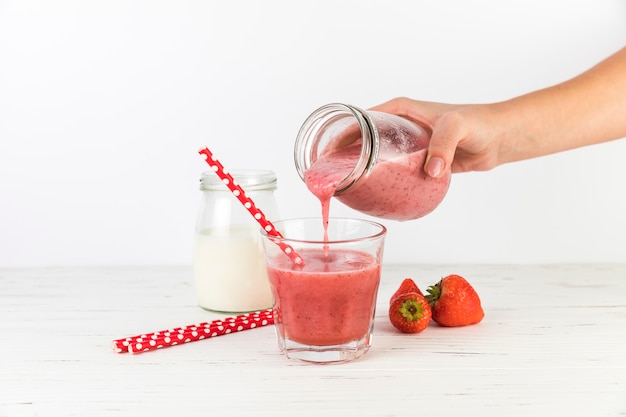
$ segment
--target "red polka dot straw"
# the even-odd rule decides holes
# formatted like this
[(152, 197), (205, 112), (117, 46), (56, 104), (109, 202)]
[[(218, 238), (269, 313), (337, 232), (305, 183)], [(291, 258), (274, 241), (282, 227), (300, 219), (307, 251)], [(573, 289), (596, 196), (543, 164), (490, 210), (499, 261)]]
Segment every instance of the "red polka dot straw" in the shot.
[(177, 345), (256, 328), (272, 324), (274, 323), (274, 317), (271, 309), (264, 310), (232, 317), (175, 328), (123, 338), (112, 341), (111, 346), (114, 351), (118, 353), (140, 353)]
[[(245, 193), (241, 186), (236, 182), (232, 176), (216, 158), (208, 148), (199, 149), (199, 153), (204, 156), (207, 163), (223, 182), (250, 213), (253, 217), (269, 235), (277, 237), (282, 237), (280, 233), (276, 230), (274, 226), (265, 216), (261, 210), (257, 208), (255, 204)], [(283, 242), (277, 243), (285, 254), (289, 256), (293, 261), (297, 265), (303, 264), (303, 259), (295, 252), (291, 246)]]

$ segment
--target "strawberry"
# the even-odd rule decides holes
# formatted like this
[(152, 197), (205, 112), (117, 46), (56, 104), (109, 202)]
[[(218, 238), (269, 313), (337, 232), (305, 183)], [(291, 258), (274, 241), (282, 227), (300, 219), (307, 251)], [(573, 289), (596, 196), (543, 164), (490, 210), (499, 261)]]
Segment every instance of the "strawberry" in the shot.
[(429, 325), (431, 318), (431, 309), (425, 297), (420, 292), (409, 292), (398, 296), (390, 303), (389, 316), (392, 325), (403, 333), (418, 333), (422, 331)]
[(484, 316), (484, 312), (482, 308), (480, 298), (474, 289), (465, 278), (453, 274), (443, 278), (436, 284), (428, 288), (426, 298), (430, 305), (432, 310), (432, 319), (441, 326), (454, 327), (475, 324), (481, 321)]
[(410, 278), (405, 278), (399, 287), (390, 299), (390, 305), (394, 300), (394, 299), (401, 295), (411, 292), (416, 292), (423, 296), (423, 294), (414, 281)]

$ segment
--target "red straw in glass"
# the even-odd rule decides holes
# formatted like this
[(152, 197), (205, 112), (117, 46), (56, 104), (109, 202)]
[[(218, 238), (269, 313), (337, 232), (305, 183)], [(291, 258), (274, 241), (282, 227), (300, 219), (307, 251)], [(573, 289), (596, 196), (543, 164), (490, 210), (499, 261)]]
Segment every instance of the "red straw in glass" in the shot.
[(112, 341), (111, 346), (114, 351), (118, 353), (140, 353), (181, 344), (205, 339), (242, 331), (273, 324), (274, 320), (271, 309), (270, 309), (239, 315), (235, 317), (214, 320), (214, 321), (195, 324), (119, 339)]
[[(256, 206), (252, 200), (247, 196), (242, 188), (224, 168), (222, 164), (218, 161), (209, 149), (205, 147), (206, 148), (198, 150), (200, 154), (205, 156), (205, 159), (211, 168), (244, 206), (267, 233), (272, 236), (278, 237), (282, 237), (280, 233), (276, 230), (274, 226)], [(304, 263), (302, 258), (294, 251), (292, 247), (282, 242), (278, 244), (285, 254), (289, 256), (295, 264), (300, 265)]]

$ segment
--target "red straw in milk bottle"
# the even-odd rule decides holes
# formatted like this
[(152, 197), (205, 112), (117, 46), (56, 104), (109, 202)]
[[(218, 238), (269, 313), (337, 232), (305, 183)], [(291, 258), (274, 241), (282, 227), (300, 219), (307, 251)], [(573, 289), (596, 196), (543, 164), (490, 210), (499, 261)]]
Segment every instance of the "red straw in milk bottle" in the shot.
[[(275, 228), (271, 221), (267, 219), (263, 213), (247, 195), (240, 185), (236, 182), (232, 176), (217, 159), (207, 147), (199, 150), (199, 154), (204, 155), (206, 162), (216, 174), (230, 190), (233, 194), (243, 205), (260, 225), (267, 234), (276, 237), (283, 237)], [(283, 252), (291, 258), (294, 263), (300, 265), (304, 263), (302, 257), (295, 252), (291, 246), (285, 243), (278, 243)]]

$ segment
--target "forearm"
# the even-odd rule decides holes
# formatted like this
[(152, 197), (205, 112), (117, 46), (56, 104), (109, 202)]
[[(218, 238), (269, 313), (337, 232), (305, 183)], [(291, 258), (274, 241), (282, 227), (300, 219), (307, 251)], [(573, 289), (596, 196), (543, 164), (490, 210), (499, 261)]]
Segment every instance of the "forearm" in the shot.
[(491, 106), (498, 119), (502, 121), (500, 129), (502, 137), (500, 142), (499, 163), (505, 163), (549, 154), (574, 148), (626, 137), (626, 47), (584, 73), (566, 82), (503, 102), (496, 103)]

